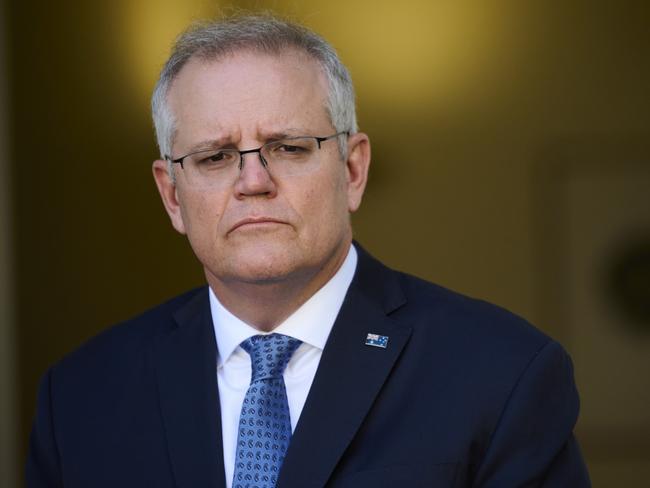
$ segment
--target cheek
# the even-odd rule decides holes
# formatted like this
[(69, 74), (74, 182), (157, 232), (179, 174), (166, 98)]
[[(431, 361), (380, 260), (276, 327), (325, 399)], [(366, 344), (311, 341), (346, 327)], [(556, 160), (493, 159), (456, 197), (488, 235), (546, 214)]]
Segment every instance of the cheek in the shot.
[(193, 246), (199, 245), (213, 239), (216, 234), (216, 230), (222, 214), (221, 209), (221, 202), (214, 196), (204, 193), (196, 193), (180, 194), (181, 214), (187, 235)]
[(349, 220), (348, 201), (345, 176), (337, 172), (331, 175), (327, 178), (320, 179), (318, 183), (312, 186), (309, 191), (305, 196), (309, 211), (302, 214), (303, 218), (309, 220), (305, 223), (310, 226), (322, 239), (326, 240), (330, 239), (337, 233), (336, 229), (346, 224)]

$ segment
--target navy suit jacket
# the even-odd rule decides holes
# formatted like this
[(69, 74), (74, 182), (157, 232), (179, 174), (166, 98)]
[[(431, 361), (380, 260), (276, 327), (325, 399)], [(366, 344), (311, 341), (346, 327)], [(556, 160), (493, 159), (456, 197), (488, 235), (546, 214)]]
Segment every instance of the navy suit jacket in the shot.
[[(558, 344), (516, 316), (490, 304), (464, 297), (413, 277), (388, 269), (361, 250), (357, 270), (331, 333), (284, 462), (277, 486), (281, 488), (484, 487), (590, 487), (587, 471), (572, 433), (579, 407), (570, 359)], [(104, 488), (225, 487), (220, 408), (216, 376), (216, 347), (206, 287), (180, 296), (130, 321), (104, 332), (48, 370), (42, 381), (26, 471), (28, 487)], [(368, 332), (390, 337), (386, 349), (364, 345)]]

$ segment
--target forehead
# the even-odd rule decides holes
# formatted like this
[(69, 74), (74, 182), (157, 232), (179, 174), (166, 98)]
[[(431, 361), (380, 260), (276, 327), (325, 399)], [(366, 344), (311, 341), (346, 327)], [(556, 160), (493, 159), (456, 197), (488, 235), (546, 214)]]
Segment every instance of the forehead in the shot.
[(331, 126), (326, 107), (328, 85), (319, 63), (305, 53), (294, 50), (288, 50), (277, 54), (269, 54), (247, 51), (239, 51), (217, 60), (190, 59), (174, 80), (168, 94), (168, 102), (175, 119), (175, 143), (182, 144), (203, 137), (225, 137), (233, 139), (249, 137), (254, 133), (275, 132), (291, 129), (317, 131), (328, 130)]

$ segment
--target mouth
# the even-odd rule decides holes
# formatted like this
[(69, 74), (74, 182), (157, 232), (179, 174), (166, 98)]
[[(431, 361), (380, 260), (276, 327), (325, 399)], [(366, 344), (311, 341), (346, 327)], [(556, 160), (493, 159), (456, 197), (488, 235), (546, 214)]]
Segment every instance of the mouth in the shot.
[(249, 217), (239, 221), (230, 229), (229, 234), (237, 230), (252, 229), (262, 229), (266, 227), (272, 228), (272, 227), (280, 225), (287, 225), (287, 222), (282, 221), (271, 217)]

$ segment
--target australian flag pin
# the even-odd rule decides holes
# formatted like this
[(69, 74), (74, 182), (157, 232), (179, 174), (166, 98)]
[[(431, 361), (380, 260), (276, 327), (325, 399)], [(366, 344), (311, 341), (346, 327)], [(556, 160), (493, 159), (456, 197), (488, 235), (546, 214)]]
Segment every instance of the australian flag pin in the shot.
[(365, 345), (383, 348), (387, 347), (389, 337), (376, 334), (368, 333), (365, 341)]

